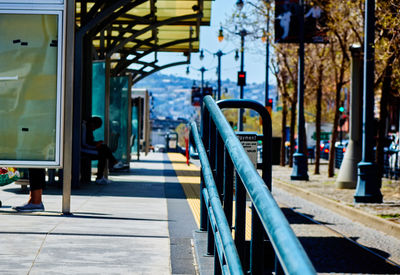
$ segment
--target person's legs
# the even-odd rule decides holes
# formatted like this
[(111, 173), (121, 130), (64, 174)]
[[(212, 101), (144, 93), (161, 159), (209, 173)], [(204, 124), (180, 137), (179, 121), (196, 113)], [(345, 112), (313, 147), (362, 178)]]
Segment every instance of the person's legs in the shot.
[(42, 203), (42, 195), (43, 189), (45, 186), (45, 169), (36, 169), (31, 168), (29, 171), (30, 193), (29, 199), (27, 203), (26, 204), (22, 206), (14, 207), (14, 209), (20, 212), (25, 212), (44, 211), (44, 207)]
[(38, 204), (42, 203), (42, 193), (43, 189), (45, 186), (45, 169), (36, 169), (31, 168), (29, 171), (30, 192), (30, 197), (28, 201), (28, 203)]
[(120, 165), (113, 155), (112, 152), (108, 146), (104, 144), (102, 144), (97, 148), (98, 152), (99, 159), (98, 160), (98, 171), (96, 179), (96, 183), (101, 184), (105, 184), (110, 182), (108, 180), (104, 178), (104, 174), (107, 158), (109, 161), (109, 167), (111, 168), (118, 164), (122, 167), (122, 162)]
[[(113, 155), (112, 152), (108, 146), (104, 144), (103, 144), (98, 147), (99, 156), (100, 158), (104, 159), (104, 167), (105, 165), (105, 160), (108, 159), (109, 161), (109, 167), (111, 167), (115, 165), (118, 162)], [(103, 169), (104, 171), (104, 168)]]
[(97, 174), (96, 179), (99, 179), (103, 178), (104, 174), (105, 167), (106, 161), (106, 159), (104, 155), (100, 153), (100, 151), (99, 150), (98, 161), (97, 170)]

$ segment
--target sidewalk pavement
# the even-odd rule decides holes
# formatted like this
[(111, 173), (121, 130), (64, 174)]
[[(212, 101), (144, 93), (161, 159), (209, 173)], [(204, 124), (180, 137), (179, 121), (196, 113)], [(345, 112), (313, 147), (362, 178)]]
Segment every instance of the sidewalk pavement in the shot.
[(320, 175), (314, 175), (314, 164), (309, 164), (308, 169), (309, 181), (299, 181), (291, 180), (292, 168), (279, 166), (273, 166), (272, 172), (273, 180), (273, 187), (276, 186), (315, 203), (337, 212), (342, 215), (400, 239), (400, 181), (387, 179), (383, 179), (381, 191), (383, 195), (383, 203), (354, 203), (354, 199), (355, 189), (337, 189), (335, 183), (336, 177), (339, 170), (335, 169), (335, 177), (328, 179), (327, 172), (328, 164), (323, 162), (320, 166)]
[(88, 184), (77, 190), (73, 190), (71, 205), (72, 216), (64, 216), (60, 214), (61, 206), (61, 193), (59, 189), (49, 188), (44, 193), (43, 200), (47, 211), (27, 214), (17, 213), (10, 207), (25, 203), (29, 195), (19, 193), (19, 186), (12, 184), (0, 188), (0, 199), (3, 203), (0, 213), (0, 273), (13, 275), (24, 274), (171, 274), (170, 243), (167, 203), (164, 189), (166, 178), (163, 173), (164, 165), (163, 154), (152, 154), (152, 160), (132, 163), (130, 174), (111, 176), (113, 183), (103, 186)]

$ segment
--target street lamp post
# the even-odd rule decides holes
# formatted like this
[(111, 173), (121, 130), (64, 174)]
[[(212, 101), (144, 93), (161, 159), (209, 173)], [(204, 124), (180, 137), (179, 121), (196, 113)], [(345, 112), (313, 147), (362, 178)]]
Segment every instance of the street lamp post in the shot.
[(358, 164), (358, 179), (356, 191), (354, 198), (356, 203), (382, 203), (382, 195), (380, 191), (381, 183), (381, 179), (377, 171), (377, 166), (374, 160), (374, 141), (373, 137), (374, 103), (374, 42), (375, 20), (375, 0), (365, 0), (365, 21), (364, 32), (365, 36), (364, 49), (364, 76), (363, 99), (364, 106), (363, 110), (362, 147), (362, 160)]
[(203, 105), (204, 89), (204, 72), (208, 70), (203, 67), (202, 66), (199, 70), (201, 73), (201, 106)]
[(300, 14), (299, 19), (299, 49), (298, 56), (299, 54), (298, 67), (298, 100), (297, 104), (298, 114), (298, 118), (297, 125), (298, 123), (297, 151), (293, 156), (294, 160), (293, 165), (293, 169), (291, 177), (292, 180), (308, 180), (307, 165), (307, 157), (305, 153), (306, 151), (304, 139), (305, 135), (304, 102), (304, 36), (304, 0), (300, 0), (299, 3)]
[[(247, 31), (244, 29), (242, 29), (239, 33), (239, 34), (241, 38), (241, 49), (240, 47), (241, 57), (240, 72), (244, 72), (244, 44), (245, 36), (247, 35)], [(243, 131), (243, 119), (244, 109), (240, 108), (242, 109), (239, 109), (239, 131)], [(244, 85), (240, 85), (240, 99), (243, 99), (244, 97)]]
[[(242, 29), (241, 31), (233, 33), (240, 36), (241, 38), (241, 46), (240, 50), (241, 54), (240, 59), (241, 57), (240, 72), (244, 74), (244, 44), (245, 36), (248, 34), (246, 30)], [(243, 131), (243, 115), (244, 111), (243, 109), (239, 109), (239, 114), (238, 127), (239, 131)], [(244, 98), (244, 83), (238, 84), (240, 87), (240, 99)], [(219, 41), (223, 41), (223, 35), (222, 26), (219, 31), (219, 35), (218, 37)], [(220, 57), (217, 52), (217, 56), (219, 57), (219, 64), (218, 68), (220, 74)], [(236, 51), (235, 60), (237, 60), (238, 56)], [(238, 1), (237, 5), (239, 7), (238, 3), (243, 1)], [(220, 52), (221, 56), (223, 55), (222, 51), (221, 53)]]
[[(269, 102), (269, 54), (270, 56), (269, 49), (269, 39), (267, 36), (266, 44), (266, 68), (265, 93), (265, 106), (267, 106)], [(268, 36), (269, 30), (269, 22), (267, 24), (267, 34)], [(267, 20), (269, 21), (269, 19)]]
[(266, 42), (266, 68), (265, 87), (265, 106), (268, 106), (269, 102), (269, 66), (270, 52), (269, 48), (270, 44), (269, 34), (270, 22), (270, 17), (269, 19), (270, 14), (270, 10), (269, 1), (267, 1), (267, 16), (266, 31), (264, 31), (262, 38), (263, 42)]
[(217, 100), (220, 100), (221, 98), (221, 58), (224, 53), (220, 50), (218, 50), (215, 55), (218, 57), (218, 69), (217, 67), (218, 73), (217, 90)]

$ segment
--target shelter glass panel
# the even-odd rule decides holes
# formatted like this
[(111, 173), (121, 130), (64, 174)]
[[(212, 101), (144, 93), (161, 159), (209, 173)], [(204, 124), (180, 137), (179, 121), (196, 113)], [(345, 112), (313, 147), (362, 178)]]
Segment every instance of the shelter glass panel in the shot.
[[(92, 116), (96, 116), (101, 118), (103, 122), (102, 126), (97, 130), (93, 132), (94, 138), (96, 140), (105, 140), (104, 124), (105, 120), (105, 62), (94, 62), (92, 68)], [(92, 160), (92, 166), (97, 166), (97, 160)]]
[(132, 108), (132, 122), (131, 120), (132, 126), (132, 130), (133, 142), (131, 150), (132, 155), (133, 154), (137, 154), (138, 152), (138, 140), (139, 142), (138, 133), (138, 107), (137, 105), (133, 105)]
[(0, 118), (0, 164), (31, 167), (38, 166), (60, 166), (60, 149), (61, 97), (61, 52), (60, 48), (62, 44), (60, 32), (62, 19), (60, 13), (52, 14), (29, 14), (22, 12), (0, 11)]
[(101, 118), (103, 122), (102, 126), (96, 131), (94, 131), (94, 136), (95, 140), (104, 140), (104, 132), (105, 110), (105, 62), (94, 62), (92, 72), (92, 116), (96, 116)]
[(125, 76), (118, 77), (111, 77), (110, 82), (110, 107), (109, 111), (110, 119), (110, 145), (117, 140), (116, 150), (114, 153), (115, 158), (120, 161), (127, 163), (128, 161), (128, 119), (129, 97), (129, 77)]

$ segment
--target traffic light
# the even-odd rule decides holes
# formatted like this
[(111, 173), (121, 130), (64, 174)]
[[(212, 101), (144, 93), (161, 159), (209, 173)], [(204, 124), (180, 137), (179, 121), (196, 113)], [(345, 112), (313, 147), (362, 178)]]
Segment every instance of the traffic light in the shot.
[(204, 96), (211, 95), (212, 97), (213, 93), (213, 88), (211, 87), (204, 87), (203, 91), (204, 89)]
[(345, 123), (347, 119), (347, 115), (342, 115), (339, 119), (339, 126), (342, 127)]
[(273, 105), (273, 99), (268, 99), (267, 106), (270, 106), (272, 109)]
[(246, 84), (246, 72), (242, 71), (240, 71), (238, 72), (238, 76), (237, 85), (240, 86), (245, 86)]
[(192, 87), (191, 102), (193, 106), (200, 106), (201, 98), (202, 94), (201, 96), (201, 89), (198, 87), (194, 86)]
[(266, 106), (266, 108), (268, 111), (270, 115), (271, 115), (273, 104), (273, 99), (268, 99)]

